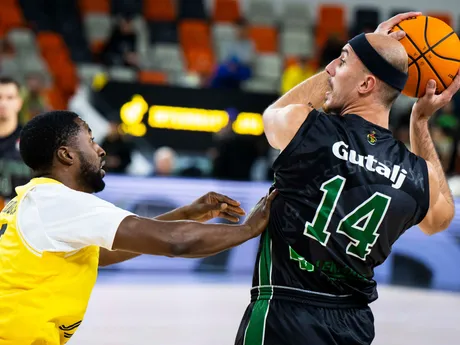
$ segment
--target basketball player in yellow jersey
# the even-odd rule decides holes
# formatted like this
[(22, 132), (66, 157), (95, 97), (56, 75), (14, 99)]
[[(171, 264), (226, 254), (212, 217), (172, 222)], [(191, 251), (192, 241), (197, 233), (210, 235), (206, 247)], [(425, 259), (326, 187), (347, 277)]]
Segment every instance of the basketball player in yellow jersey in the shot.
[(90, 295), (96, 280), (98, 266), (123, 261), (143, 253), (157, 255), (187, 257), (202, 257), (214, 254), (237, 245), (260, 234), (267, 225), (270, 204), (276, 193), (261, 199), (242, 225), (205, 224), (200, 223), (215, 217), (221, 217), (236, 221), (244, 212), (236, 201), (215, 193), (209, 193), (191, 204), (154, 219), (143, 218), (119, 208), (91, 194), (104, 188), (103, 158), (105, 154), (104, 150), (94, 142), (88, 125), (73, 112), (59, 111), (40, 115), (31, 120), (22, 130), (20, 140), (20, 150), (23, 160), (33, 171), (35, 177), (27, 185), (17, 188), (17, 196), (7, 204), (0, 214), (0, 345), (54, 345), (65, 344), (76, 331), (84, 316)]

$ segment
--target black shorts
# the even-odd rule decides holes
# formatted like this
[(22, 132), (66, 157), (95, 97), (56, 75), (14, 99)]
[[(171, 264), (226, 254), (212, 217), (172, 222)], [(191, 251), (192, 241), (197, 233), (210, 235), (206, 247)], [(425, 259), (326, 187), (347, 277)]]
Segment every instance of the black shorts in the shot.
[(256, 287), (251, 292), (251, 302), (244, 315), (237, 334), (235, 345), (366, 345), (371, 344), (374, 338), (374, 319), (371, 309), (366, 305), (353, 303), (348, 297), (333, 297), (312, 295), (301, 290), (295, 290), (273, 287)]

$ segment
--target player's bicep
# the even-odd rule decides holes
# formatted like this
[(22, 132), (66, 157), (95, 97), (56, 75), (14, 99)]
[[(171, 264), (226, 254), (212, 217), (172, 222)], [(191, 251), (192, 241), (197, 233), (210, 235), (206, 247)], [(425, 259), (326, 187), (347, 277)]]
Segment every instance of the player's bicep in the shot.
[(310, 113), (314, 108), (310, 105), (294, 104), (281, 108), (275, 108), (269, 107), (264, 113), (263, 117), (265, 134), (270, 145), (274, 148), (282, 151), (290, 142), (294, 137), (297, 132)]
[(427, 164), (429, 177), (430, 199), (430, 206), (428, 211), (423, 220), (419, 224), (419, 226), (424, 233), (431, 235), (445, 230), (449, 225), (452, 219), (454, 211), (454, 207), (448, 201), (440, 191), (439, 184), (436, 173), (433, 166), (428, 161)]
[(176, 238), (173, 232), (168, 230), (167, 222), (160, 221), (137, 216), (131, 216), (124, 219), (120, 224), (116, 232), (112, 249), (136, 253), (169, 256), (173, 256), (173, 244), (181, 239)]

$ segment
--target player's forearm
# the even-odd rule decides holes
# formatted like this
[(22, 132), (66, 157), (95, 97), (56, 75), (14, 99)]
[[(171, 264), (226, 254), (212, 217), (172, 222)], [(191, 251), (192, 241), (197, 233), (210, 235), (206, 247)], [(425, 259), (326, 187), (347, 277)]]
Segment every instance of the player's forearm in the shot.
[(248, 226), (244, 225), (204, 224), (192, 221), (168, 221), (164, 222), (140, 217), (127, 217), (120, 225), (114, 240), (113, 249), (132, 252), (155, 255), (161, 255), (173, 257), (203, 257), (215, 254), (240, 244), (256, 236), (256, 235)]
[(174, 237), (172, 248), (173, 256), (177, 256), (191, 258), (198, 258), (213, 255), (241, 244), (254, 237), (249, 227), (245, 225), (208, 224), (207, 224), (192, 222), (173, 231), (172, 238)]
[(428, 121), (424, 119), (419, 119), (416, 114), (412, 114), (410, 125), (410, 139), (411, 151), (415, 154), (421, 157), (432, 164), (435, 169), (438, 178), (440, 191), (448, 202), (452, 205), (454, 204), (452, 194), (450, 190), (440, 161), (428, 128)]
[(160, 215), (154, 218), (155, 219), (165, 221), (190, 220), (189, 219), (187, 215), (187, 206), (183, 206), (185, 207), (180, 207), (175, 209), (171, 211)]
[(292, 104), (306, 104), (310, 103), (316, 109), (321, 108), (324, 102), (326, 93), (330, 89), (328, 81), (329, 76), (326, 71), (323, 71), (309, 78), (293, 88), (275, 102), (268, 108), (282, 108)]

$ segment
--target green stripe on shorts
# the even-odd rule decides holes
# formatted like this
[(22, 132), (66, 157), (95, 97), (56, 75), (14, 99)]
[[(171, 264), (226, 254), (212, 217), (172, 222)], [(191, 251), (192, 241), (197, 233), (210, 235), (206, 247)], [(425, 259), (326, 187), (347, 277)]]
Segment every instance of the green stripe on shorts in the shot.
[[(254, 305), (248, 325), (246, 329), (244, 340), (244, 345), (263, 345), (265, 334), (265, 325), (269, 310), (271, 297), (273, 292), (271, 286), (268, 298), (267, 299), (266, 293), (264, 299), (260, 299), (261, 291), (259, 291), (259, 296)], [(263, 235), (262, 249), (259, 260), (259, 285), (272, 285), (272, 281), (271, 277), (272, 271), (271, 243), (271, 239), (267, 230)]]

